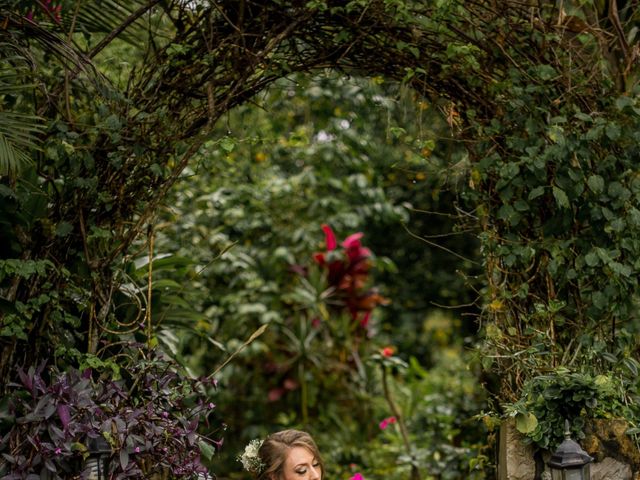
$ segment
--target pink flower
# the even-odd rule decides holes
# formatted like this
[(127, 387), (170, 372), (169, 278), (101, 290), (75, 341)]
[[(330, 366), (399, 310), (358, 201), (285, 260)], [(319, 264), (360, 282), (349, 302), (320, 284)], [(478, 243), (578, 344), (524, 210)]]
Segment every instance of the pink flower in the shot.
[(136, 453), (140, 453), (140, 447), (138, 446), (137, 447), (136, 446), (134, 450), (135, 452)]
[(56, 448), (54, 452), (56, 456), (57, 455), (60, 455), (62, 452), (61, 448), (59, 447), (57, 448)]
[(398, 421), (397, 420), (395, 416), (391, 416), (384, 419), (379, 423), (379, 427), (381, 430), (385, 430), (390, 424), (394, 424)]
[(213, 403), (211, 402), (209, 404), (208, 402), (208, 407), (209, 409), (213, 409), (217, 406)]
[(346, 250), (348, 258), (351, 262), (356, 262), (363, 259), (370, 257), (372, 255), (370, 250), (368, 248), (362, 247), (361, 241), (360, 241), (364, 234), (362, 232), (358, 232), (348, 236), (342, 243), (342, 245)]
[(294, 379), (288, 378), (286, 379), (285, 379), (283, 383), (283, 387), (287, 390), (291, 391), (297, 389), (299, 385), (298, 384)]
[(327, 251), (331, 251), (337, 248), (337, 241), (334, 233), (330, 226), (326, 224), (322, 224), (321, 227), (325, 235), (325, 242)]
[(361, 232), (357, 232), (346, 237), (342, 243), (342, 246), (347, 249), (360, 247), (361, 245), (360, 239), (365, 235)]
[(352, 480), (364, 480), (364, 479), (363, 475), (359, 472), (357, 472), (349, 479)]
[(284, 395), (285, 391), (284, 389), (280, 387), (270, 389), (267, 396), (269, 402), (274, 402), (280, 400), (280, 398)]

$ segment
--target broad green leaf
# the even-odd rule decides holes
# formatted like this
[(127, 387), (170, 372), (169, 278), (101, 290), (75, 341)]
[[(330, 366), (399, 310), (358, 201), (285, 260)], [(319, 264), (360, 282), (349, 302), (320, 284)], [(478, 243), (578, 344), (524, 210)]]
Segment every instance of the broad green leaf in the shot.
[(538, 420), (534, 414), (530, 413), (522, 414), (524, 413), (518, 413), (515, 420), (516, 424), (516, 428), (519, 432), (523, 434), (527, 434), (533, 432), (537, 428), (538, 424)]
[(201, 439), (198, 442), (199, 449), (202, 454), (207, 460), (211, 460), (215, 454), (215, 450), (210, 444), (205, 441)]
[(552, 188), (553, 195), (559, 207), (564, 208), (568, 208), (570, 207), (569, 200), (565, 191), (558, 187), (554, 186)]
[(528, 200), (533, 200), (539, 197), (544, 194), (545, 188), (544, 186), (540, 186), (535, 188), (529, 193)]
[(617, 124), (613, 123), (608, 123), (605, 129), (606, 134), (609, 139), (614, 141), (618, 139), (620, 136), (621, 132), (620, 128)]
[(587, 183), (592, 192), (598, 194), (604, 192), (604, 178), (599, 175), (590, 175), (587, 180)]

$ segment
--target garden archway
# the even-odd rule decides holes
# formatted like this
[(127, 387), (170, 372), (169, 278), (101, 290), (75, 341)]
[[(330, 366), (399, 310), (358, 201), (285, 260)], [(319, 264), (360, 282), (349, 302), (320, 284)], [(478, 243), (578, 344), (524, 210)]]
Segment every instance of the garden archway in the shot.
[[(224, 114), (287, 74), (327, 67), (402, 80), (427, 98), (446, 98), (449, 121), (459, 140), (466, 144), (470, 162), (465, 196), (476, 205), (486, 272), (483, 326), (486, 340), (485, 367), (497, 373), (499, 400), (516, 401), (530, 378), (558, 367), (585, 367), (595, 375), (615, 369), (637, 371), (638, 344), (631, 334), (637, 329), (632, 308), (639, 273), (640, 183), (637, 173), (636, 43), (633, 2), (578, 2), (462, 1), (449, 2), (377, 1), (222, 1), (207, 5), (152, 1), (117, 16), (114, 25), (94, 25), (90, 13), (76, 16), (95, 40), (79, 52), (49, 30), (12, 12), (4, 12), (7, 28), (0, 34), (26, 58), (29, 50), (52, 53), (65, 61), (62, 76), (39, 65), (35, 72), (40, 88), (31, 107), (52, 123), (34, 167), (6, 179), (2, 215), (12, 220), (3, 227), (2, 237), (11, 238), (2, 269), (4, 312), (0, 373), (5, 387), (14, 367), (53, 356), (52, 348), (59, 344), (82, 353), (96, 354), (101, 339), (107, 339), (114, 316), (112, 301), (123, 259), (145, 233), (164, 197)], [(126, 69), (130, 79), (124, 84), (77, 68), (100, 55), (108, 44), (122, 38), (135, 47), (141, 63)], [(87, 88), (86, 78), (93, 78), (97, 86)]]

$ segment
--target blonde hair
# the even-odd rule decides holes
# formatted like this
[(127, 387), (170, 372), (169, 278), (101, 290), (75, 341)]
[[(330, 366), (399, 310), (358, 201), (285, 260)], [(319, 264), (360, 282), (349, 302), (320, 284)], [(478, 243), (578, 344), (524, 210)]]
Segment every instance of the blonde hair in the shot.
[(268, 436), (264, 441), (258, 452), (260, 458), (265, 466), (258, 476), (257, 480), (280, 480), (282, 476), (285, 461), (290, 450), (295, 447), (302, 447), (308, 450), (315, 458), (321, 469), (321, 480), (324, 478), (324, 463), (321, 457), (317, 446), (311, 435), (306, 432), (297, 430), (290, 429), (274, 433)]

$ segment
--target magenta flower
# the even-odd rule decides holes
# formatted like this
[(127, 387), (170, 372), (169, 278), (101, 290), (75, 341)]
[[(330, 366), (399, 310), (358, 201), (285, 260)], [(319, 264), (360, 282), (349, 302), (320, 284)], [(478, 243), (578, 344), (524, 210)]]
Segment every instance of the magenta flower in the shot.
[(357, 472), (349, 479), (352, 480), (364, 480), (364, 479), (363, 475), (359, 472)]
[(327, 251), (331, 251), (336, 249), (337, 245), (337, 241), (334, 233), (330, 226), (326, 224), (322, 224), (321, 227), (325, 235), (325, 242)]
[(361, 244), (360, 239), (365, 235), (361, 232), (357, 232), (350, 235), (343, 240), (342, 245), (343, 247), (349, 249), (347, 248), (359, 247)]
[[(359, 322), (363, 328), (368, 329), (372, 310), (378, 305), (387, 305), (390, 301), (378, 293), (377, 289), (373, 288), (365, 290), (369, 277), (369, 271), (372, 265), (372, 252), (367, 248), (362, 246), (363, 232), (356, 232), (346, 237), (340, 244), (341, 249), (338, 249), (338, 242), (335, 234), (328, 224), (321, 224), (325, 237), (326, 251), (313, 253), (314, 261), (322, 268), (326, 270), (327, 282), (335, 291), (335, 296), (339, 297), (340, 302), (350, 314), (354, 322)], [(316, 326), (317, 322), (312, 323)], [(306, 271), (302, 273), (306, 275)]]
[(379, 427), (381, 430), (385, 430), (390, 424), (394, 424), (398, 421), (397, 420), (395, 416), (391, 416), (384, 419), (379, 423)]
[(136, 446), (134, 450), (135, 452), (136, 453), (140, 453), (140, 447), (138, 446)]
[(368, 248), (362, 247), (361, 241), (360, 241), (364, 234), (361, 232), (357, 232), (347, 237), (342, 243), (342, 245), (346, 250), (347, 255), (350, 261), (353, 262), (370, 257), (371, 257), (372, 253)]
[(56, 448), (54, 452), (56, 456), (57, 455), (60, 455), (62, 452), (61, 448), (59, 447), (57, 448)]

